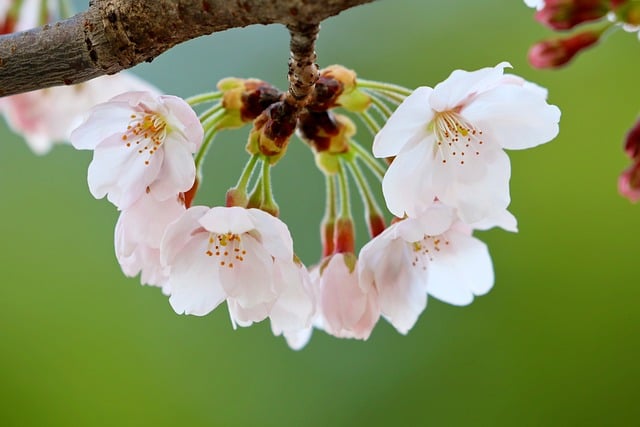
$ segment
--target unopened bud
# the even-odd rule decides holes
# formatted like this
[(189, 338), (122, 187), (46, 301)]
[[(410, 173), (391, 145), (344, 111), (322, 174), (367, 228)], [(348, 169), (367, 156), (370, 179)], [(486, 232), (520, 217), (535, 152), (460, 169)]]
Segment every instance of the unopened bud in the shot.
[(368, 95), (357, 88), (356, 72), (339, 65), (333, 65), (320, 70), (320, 77), (316, 84), (314, 91), (314, 96), (307, 108), (314, 111), (325, 111), (332, 108), (340, 106), (348, 110), (355, 112), (362, 112), (366, 110), (371, 103), (371, 99)]
[(384, 217), (378, 213), (370, 213), (368, 220), (368, 227), (370, 235), (372, 238), (377, 236), (384, 231), (386, 227)]
[(223, 92), (222, 105), (225, 110), (225, 115), (218, 127), (227, 129), (240, 127), (256, 118), (267, 108), (272, 104), (280, 100), (282, 96), (282, 92), (268, 83), (257, 79), (244, 79), (231, 77), (220, 80), (217, 85), (218, 89)]
[(543, 8), (535, 13), (535, 19), (554, 30), (568, 30), (582, 23), (601, 19), (606, 16), (610, 9), (610, 1), (606, 0), (545, 0), (545, 4)]
[(620, 194), (633, 202), (638, 202), (640, 199), (640, 161), (637, 161), (620, 175), (618, 183), (618, 187)]
[(350, 138), (356, 133), (356, 125), (346, 116), (333, 113), (329, 111), (317, 112), (312, 112), (306, 111), (300, 116), (298, 127), (300, 137), (308, 143), (313, 148), (316, 153), (328, 152), (332, 154), (339, 154), (349, 151)]
[(226, 206), (229, 207), (237, 206), (242, 207), (247, 207), (249, 200), (246, 192), (234, 187), (228, 190), (226, 194)]
[(537, 68), (554, 68), (562, 66), (568, 63), (576, 54), (598, 42), (601, 33), (596, 31), (586, 31), (564, 39), (555, 39), (543, 41), (536, 44), (529, 50), (528, 57), (530, 64)]
[(272, 104), (254, 120), (254, 126), (250, 133), (247, 147), (247, 151), (251, 154), (261, 154), (268, 157), (272, 165), (285, 153), (289, 141), (295, 130), (297, 121), (297, 111), (294, 106), (282, 101)]
[(625, 142), (625, 151), (630, 158), (640, 160), (640, 120), (639, 118), (634, 126), (627, 134)]
[(332, 220), (327, 219), (323, 219), (321, 226), (321, 234), (322, 252), (322, 256), (326, 257), (334, 253), (335, 246), (334, 244), (335, 222)]
[(353, 253), (355, 248), (355, 234), (353, 220), (350, 218), (341, 217), (336, 221), (334, 233), (334, 246), (335, 244), (334, 253), (344, 253), (349, 252)]

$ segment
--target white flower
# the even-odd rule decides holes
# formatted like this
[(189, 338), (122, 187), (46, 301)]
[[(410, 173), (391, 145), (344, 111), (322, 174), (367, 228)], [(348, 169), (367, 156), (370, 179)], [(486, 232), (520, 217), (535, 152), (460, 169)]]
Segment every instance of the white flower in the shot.
[(186, 209), (178, 196), (160, 202), (150, 194), (145, 194), (134, 204), (121, 212), (115, 228), (115, 247), (116, 257), (125, 275), (132, 277), (141, 274), (141, 283), (156, 286), (163, 287), (163, 292), (168, 293), (168, 289), (165, 286), (168, 276), (168, 268), (162, 266), (160, 260), (160, 244), (165, 231), (168, 225), (179, 218)]
[(105, 76), (72, 86), (59, 86), (11, 96), (4, 98), (0, 100), (0, 107), (11, 129), (24, 137), (30, 148), (37, 154), (47, 154), (55, 143), (68, 141), (72, 132), (85, 118), (91, 107), (107, 101), (114, 96), (126, 91), (148, 91), (159, 95), (159, 91), (149, 84), (131, 74), (123, 73), (111, 76)]
[(483, 295), (492, 288), (494, 281), (493, 267), (486, 245), (471, 235), (471, 229), (457, 220), (452, 209), (438, 204), (418, 218), (408, 218), (393, 224), (382, 233), (364, 246), (359, 255), (359, 276), (361, 286), (370, 286), (376, 288), (382, 315), (400, 332), (405, 334), (411, 329), (426, 306), (428, 294), (445, 302), (456, 305), (465, 305), (471, 303), (475, 295)]
[(528, 7), (535, 8), (538, 10), (540, 10), (544, 8), (545, 4), (545, 0), (524, 0), (525, 3)]
[(359, 283), (355, 255), (338, 253), (332, 256), (321, 265), (314, 285), (319, 291), (319, 318), (315, 326), (339, 338), (353, 338), (367, 340), (380, 315), (377, 292), (371, 283)]
[(76, 149), (94, 149), (94, 156), (88, 171), (89, 188), (94, 197), (101, 198), (107, 195), (109, 200), (120, 209), (125, 209), (139, 199), (149, 188), (157, 199), (165, 200), (191, 188), (195, 179), (195, 166), (192, 154), (200, 147), (203, 137), (203, 129), (195, 113), (185, 101), (178, 97), (165, 95), (155, 96), (146, 92), (128, 92), (113, 98), (108, 102), (95, 106), (86, 121), (71, 134), (71, 141)]
[(189, 209), (167, 229), (161, 245), (161, 257), (163, 264), (171, 268), (167, 284), (170, 294), (170, 304), (178, 314), (206, 315), (226, 299), (234, 325), (246, 326), (270, 316), (274, 333), (285, 335), (310, 326), (314, 308), (313, 296), (310, 291), (308, 274), (302, 265), (294, 260), (292, 240), (286, 225), (276, 218), (258, 209), (246, 209), (238, 207), (218, 207), (210, 208), (199, 206)]
[(471, 224), (485, 219), (505, 210), (510, 201), (509, 189), (510, 163), (503, 149), (524, 149), (547, 142), (557, 135), (560, 113), (557, 107), (546, 104), (546, 91), (513, 75), (504, 75), (503, 70), (508, 64), (502, 63), (495, 67), (469, 72), (458, 70), (453, 72), (449, 78), (432, 89), (428, 87), (419, 87), (398, 107), (374, 140), (373, 152), (376, 157), (395, 157), (383, 180), (383, 192), (389, 210), (398, 217), (417, 216), (438, 201), (457, 209), (457, 213), (464, 222)]

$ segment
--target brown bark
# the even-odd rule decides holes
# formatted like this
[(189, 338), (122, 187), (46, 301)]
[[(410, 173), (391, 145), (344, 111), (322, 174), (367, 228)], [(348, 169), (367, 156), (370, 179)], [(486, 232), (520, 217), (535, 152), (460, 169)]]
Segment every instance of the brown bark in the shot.
[[(284, 24), (292, 31), (292, 36), (302, 29), (315, 27), (323, 20), (354, 6), (367, 3), (375, 0), (92, 0), (87, 11), (66, 20), (28, 31), (0, 36), (0, 96), (4, 96), (59, 85), (75, 84), (106, 74), (113, 74), (145, 61), (149, 61), (179, 43), (204, 35), (231, 28), (242, 27), (254, 24)], [(304, 89), (297, 96), (304, 96)]]

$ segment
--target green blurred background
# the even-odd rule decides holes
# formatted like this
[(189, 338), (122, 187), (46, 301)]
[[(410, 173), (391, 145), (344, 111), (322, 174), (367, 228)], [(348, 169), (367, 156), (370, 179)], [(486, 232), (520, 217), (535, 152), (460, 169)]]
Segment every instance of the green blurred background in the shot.
[[(176, 316), (161, 292), (122, 275), (113, 253), (113, 229), (118, 213), (109, 203), (92, 199), (86, 185), (86, 169), (92, 154), (61, 145), (45, 157), (34, 156), (23, 142), (2, 124), (0, 151), (0, 426), (378, 426), (397, 425), (466, 426), (569, 426), (638, 425), (640, 414), (638, 234), (640, 208), (617, 195), (617, 174), (628, 165), (620, 146), (638, 111), (638, 39), (620, 31), (562, 71), (540, 73), (526, 64), (526, 51), (533, 42), (548, 35), (520, 0), (450, 1), (382, 0), (343, 13), (323, 23), (318, 48), (320, 66), (339, 63), (355, 69), (364, 78), (391, 81), (410, 87), (436, 84), (456, 68), (475, 69), (510, 60), (516, 73), (549, 88), (551, 101), (562, 108), (561, 134), (554, 142), (530, 151), (512, 152), (512, 212), (520, 219), (518, 235), (496, 230), (479, 235), (489, 244), (496, 271), (495, 289), (466, 308), (449, 306), (433, 299), (409, 335), (401, 336), (382, 320), (367, 342), (334, 339), (318, 331), (304, 350), (293, 353), (280, 338), (273, 338), (267, 323), (233, 331), (224, 305), (205, 318)], [(261, 77), (284, 88), (289, 38), (284, 28), (273, 26), (233, 30), (189, 42), (134, 70), (169, 93), (185, 96), (212, 89), (217, 80), (226, 76)], [(276, 197), (294, 236), (297, 251), (307, 264), (315, 263), (320, 253), (317, 224), (322, 214), (323, 187), (309, 151), (297, 140), (274, 172)], [(219, 139), (208, 157), (200, 203), (221, 203), (226, 189), (235, 183), (244, 159), (245, 132), (233, 132)]]

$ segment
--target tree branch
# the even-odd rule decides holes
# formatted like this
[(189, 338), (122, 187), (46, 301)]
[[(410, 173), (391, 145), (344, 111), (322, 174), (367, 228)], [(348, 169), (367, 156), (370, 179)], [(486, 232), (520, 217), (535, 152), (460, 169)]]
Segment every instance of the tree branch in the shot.
[(69, 19), (27, 31), (0, 36), (0, 97), (53, 86), (75, 84), (107, 74), (113, 74), (154, 58), (177, 44), (197, 37), (232, 28), (243, 27), (254, 24), (284, 24), (290, 29), (313, 28), (323, 20), (351, 7), (371, 2), (375, 0), (175, 0), (91, 0), (88, 10)]

